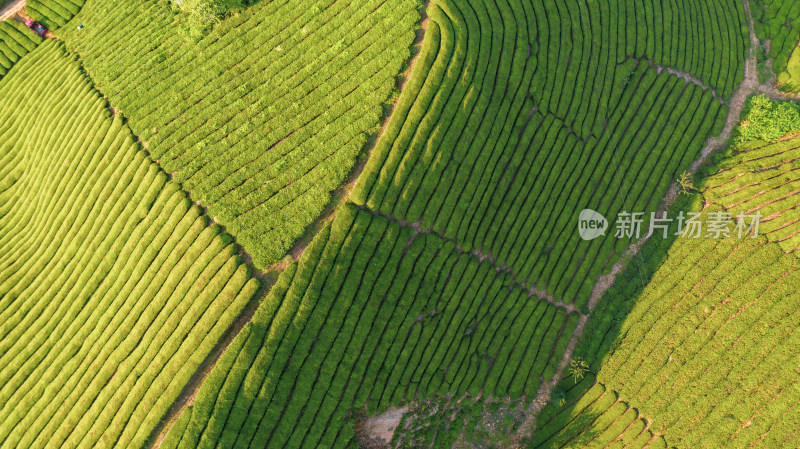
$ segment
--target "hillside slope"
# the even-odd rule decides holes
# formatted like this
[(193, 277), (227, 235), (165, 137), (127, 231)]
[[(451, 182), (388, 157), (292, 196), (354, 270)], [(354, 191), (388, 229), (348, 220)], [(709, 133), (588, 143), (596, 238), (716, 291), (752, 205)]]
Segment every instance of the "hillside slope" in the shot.
[(165, 1), (137, 0), (120, 3), (92, 0), (85, 3), (73, 22), (85, 24), (83, 30), (67, 26), (58, 33), (79, 56), (98, 87), (129, 120), (132, 130), (143, 140), (155, 160), (220, 222), (247, 250), (260, 270), (280, 260), (330, 201), (330, 192), (341, 186), (367, 143), (369, 133), (377, 132), (385, 103), (395, 88), (396, 78), (410, 57), (409, 51), (419, 19), (420, 0), (314, 1), (285, 0), (260, 2), (224, 20), (195, 43), (177, 28), (177, 18)]
[(0, 445), (7, 447), (140, 447), (225, 330), (255, 292), (259, 282), (251, 279), (230, 236), (221, 233), (154, 163), (150, 162), (122, 120), (113, 116), (76, 61), (59, 42), (48, 40), (17, 63), (0, 82), (0, 299)]
[[(654, 212), (672, 182), (696, 158), (707, 138), (721, 131), (728, 109), (724, 101), (744, 75), (744, 15), (738, 2), (704, 2), (703, 15), (690, 15), (692, 1), (668, 12), (670, 20), (653, 27), (668, 6), (648, 1), (642, 9), (630, 2), (617, 2), (617, 10), (604, 2), (511, 1), (507, 2), (442, 0), (427, 8), (432, 21), (427, 36), (426, 70), (415, 89), (407, 89), (354, 190), (351, 201), (430, 230), (493, 259), (497, 265), (513, 272), (519, 281), (556, 300), (585, 308), (600, 274), (608, 272), (633, 239), (616, 239), (613, 232), (590, 242), (582, 241), (573, 228), (582, 209), (594, 209), (611, 220), (621, 211)], [(721, 29), (706, 24), (706, 20), (720, 21)]]
[[(694, 160), (707, 138), (721, 129), (728, 109), (722, 98), (743, 76), (742, 10), (733, 3), (715, 2), (729, 31), (705, 40), (696, 36), (689, 56), (672, 43), (686, 42), (688, 33), (700, 30), (705, 16), (692, 17), (694, 30), (664, 27), (641, 41), (633, 35), (610, 33), (595, 41), (579, 34), (584, 18), (601, 30), (605, 22), (646, 20), (630, 2), (611, 12), (596, 2), (564, 8), (549, 2), (441, 0), (431, 3), (422, 50), (389, 122), (350, 197), (331, 226), (317, 236), (299, 262), (286, 271), (248, 329), (234, 343), (199, 392), (194, 406), (186, 410), (164, 439), (162, 447), (236, 447), (246, 444), (271, 447), (355, 447), (353, 415), (372, 414), (410, 402), (470, 393), (533, 399), (543, 384), (554, 376), (595, 282), (629, 244), (629, 239), (580, 242), (573, 229), (581, 207), (595, 207), (604, 212), (655, 209), (676, 175)], [(700, 55), (724, 43), (728, 52), (715, 53), (713, 64), (703, 68)], [(594, 71), (595, 90), (582, 96), (575, 93)], [(581, 45), (560, 45), (566, 35), (582, 37)], [(664, 62), (699, 71), (691, 78)]]
[[(714, 213), (729, 213), (730, 238), (678, 238), (673, 242), (654, 242), (644, 253), (644, 259), (633, 261), (628, 274), (601, 300), (575, 356), (589, 363), (591, 370), (581, 382), (565, 376), (553, 402), (539, 418), (540, 427), (529, 447), (543, 448), (560, 447), (568, 441), (572, 447), (595, 446), (601, 437), (613, 444), (641, 439), (646, 442), (661, 436), (673, 447), (797, 447), (800, 443), (797, 430), (800, 425), (800, 384), (796, 383), (800, 358), (797, 353), (798, 290), (800, 262), (795, 254), (796, 218), (792, 218), (799, 196), (794, 184), (795, 161), (800, 155), (800, 138), (746, 148), (720, 163), (714, 174), (704, 181), (694, 208), (702, 210), (707, 220)], [(757, 239), (734, 232), (734, 219), (740, 214), (763, 214)], [(634, 409), (643, 416), (647, 426), (626, 426), (615, 421), (619, 416), (613, 405), (619, 403)], [(603, 404), (599, 392), (607, 390), (614, 399)]]
[(345, 447), (355, 443), (353, 422), (349, 418), (352, 408), (370, 413), (414, 399), (438, 395), (488, 392), (499, 395), (534, 395), (542, 379), (551, 377), (579, 316), (537, 299), (512, 282), (508, 274), (493, 270), (489, 263), (460, 252), (451, 243), (429, 234), (422, 234), (352, 206), (343, 207), (333, 224), (320, 234), (298, 264), (287, 269), (246, 330), (241, 333), (201, 389), (194, 406), (186, 410), (161, 447), (241, 447), (249, 445), (278, 448)]

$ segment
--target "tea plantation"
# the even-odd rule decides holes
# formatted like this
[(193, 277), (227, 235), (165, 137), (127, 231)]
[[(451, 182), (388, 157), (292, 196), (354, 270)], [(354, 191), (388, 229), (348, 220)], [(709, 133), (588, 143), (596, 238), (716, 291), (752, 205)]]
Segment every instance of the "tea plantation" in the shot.
[[(459, 1), (441, 1), (428, 8), (431, 21), (419, 64), (425, 64), (424, 78), (410, 82), (352, 195), (353, 202), (428, 228), (468, 249), (488, 254), (523, 282), (564, 302), (585, 306), (599, 275), (611, 268), (629, 242), (610, 235), (591, 242), (581, 241), (573, 226), (581, 209), (591, 208), (611, 218), (621, 211), (654, 211), (672, 180), (694, 159), (708, 136), (719, 133), (728, 109), (716, 96), (726, 96), (741, 74), (742, 54), (736, 3), (726, 3), (733, 44), (725, 54), (712, 51), (713, 38), (692, 40), (702, 46), (692, 52), (717, 54), (721, 59), (707, 67), (707, 82), (716, 87), (704, 89), (657, 68), (655, 63), (673, 63), (691, 69), (698, 63), (666, 48), (689, 39), (688, 30), (677, 27), (637, 38), (615, 23), (629, 23), (629, 30), (653, 20), (629, 3), (620, 2), (620, 9), (609, 12), (596, 2), (564, 8), (548, 2), (513, 2), (506, 8), (496, 8), (493, 2), (474, 2), (481, 6), (469, 7)], [(517, 26), (487, 35), (481, 32), (482, 25), (503, 17)], [(558, 35), (572, 35), (577, 42), (562, 43)], [(589, 25), (599, 31), (591, 36), (580, 37)]]
[(6, 447), (140, 447), (220, 337), (255, 292), (258, 284), (236, 253), (231, 237), (221, 232), (143, 152), (124, 122), (111, 114), (76, 61), (59, 42), (48, 41), (20, 60), (0, 82), (0, 117), (2, 140), (0, 171), (0, 427), (0, 441)]
[(279, 261), (330, 201), (330, 193), (343, 183), (366, 144), (367, 134), (376, 130), (383, 111), (382, 105), (395, 89), (395, 79), (409, 58), (409, 50), (420, 15), (417, 0), (378, 0), (347, 2), (315, 1), (263, 1), (232, 16), (196, 43), (178, 31), (173, 11), (152, 0), (136, 0), (119, 4), (101, 1), (88, 1), (74, 20), (85, 28), (65, 27), (61, 33), (69, 49), (76, 50), (99, 89), (129, 118), (132, 130), (143, 140), (152, 157), (243, 244), (259, 269)]
[[(796, 382), (798, 361), (796, 342), (798, 262), (793, 241), (795, 220), (790, 219), (797, 192), (791, 185), (792, 161), (798, 154), (798, 138), (772, 143), (757, 142), (736, 149), (736, 153), (722, 160), (700, 187), (699, 198), (686, 203), (689, 209), (705, 208), (704, 213), (763, 214), (758, 237), (703, 238), (675, 237), (674, 245), (658, 241), (646, 248), (639, 266), (634, 263), (623, 281), (609, 291), (589, 324), (576, 356), (591, 367), (583, 379), (563, 378), (555, 395), (560, 401), (549, 404), (540, 417), (541, 429), (533, 438), (530, 447), (561, 447), (566, 441), (591, 446), (600, 439), (620, 445), (631, 441), (648, 442), (657, 437), (676, 447), (794, 447), (800, 444), (797, 433), (800, 416), (795, 406), (800, 395)], [(617, 420), (630, 421), (642, 415), (646, 426), (623, 427)], [(620, 414), (626, 408), (636, 412)]]
[[(800, 10), (792, 1), (730, 0), (129, 0), (30, 0), (0, 28), (0, 447), (163, 448), (593, 448), (800, 447), (797, 334), (800, 270), (800, 109), (781, 80), (800, 39)], [(686, 216), (719, 222), (732, 232), (681, 235)], [(579, 232), (579, 216), (589, 210), (604, 229), (592, 239)], [(640, 232), (621, 231), (617, 218), (631, 212), (641, 213)], [(653, 233), (660, 214), (682, 218)], [(743, 216), (759, 217), (758, 227), (741, 228)], [(33, 32), (33, 19), (50, 30), (43, 39)]]
[(35, 48), (37, 44), (41, 42), (41, 38), (35, 34), (25, 31), (25, 27), (17, 21), (4, 21), (0, 23), (0, 78), (2, 78), (20, 58)]
[(597, 371), (576, 384), (572, 378), (566, 378), (560, 383), (566, 399), (561, 405), (553, 404), (540, 416), (542, 428), (534, 437), (530, 447), (561, 447), (564, 441), (580, 441), (587, 444), (608, 433), (609, 441), (636, 440), (645, 429), (614, 425), (609, 431), (609, 413), (615, 420), (625, 408), (635, 408), (628, 421), (641, 414), (646, 418), (648, 432), (663, 436), (671, 446), (746, 447), (759, 443), (766, 447), (793, 447), (797, 445), (797, 432), (800, 416), (794, 406), (800, 393), (796, 386), (797, 355), (795, 349), (797, 299), (797, 256), (783, 253), (778, 245), (759, 239), (733, 239), (718, 240), (710, 239), (680, 239), (670, 250), (665, 262), (653, 275), (649, 285), (639, 292), (616, 291), (603, 300), (608, 302), (602, 318), (592, 325), (579, 353)]
[(298, 264), (287, 269), (264, 302), (246, 331), (239, 336), (198, 394), (194, 407), (187, 409), (161, 447), (242, 446), (253, 444), (271, 447), (343, 447), (353, 443), (353, 423), (346, 420), (349, 409), (366, 403), (369, 413), (422, 396), (487, 392), (503, 395), (535, 394), (542, 377), (551, 378), (578, 316), (533, 297), (511, 281), (510, 276), (456, 249), (453, 244), (431, 234), (416, 234), (409, 228), (346, 205), (334, 222), (319, 235)]

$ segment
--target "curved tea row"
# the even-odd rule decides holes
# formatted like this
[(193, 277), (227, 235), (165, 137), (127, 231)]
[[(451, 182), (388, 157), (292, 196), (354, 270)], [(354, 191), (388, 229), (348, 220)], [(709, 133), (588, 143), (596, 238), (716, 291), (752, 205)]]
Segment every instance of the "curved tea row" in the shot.
[(11, 447), (141, 447), (225, 330), (252, 297), (258, 285), (238, 256), (231, 237), (219, 231), (143, 152), (122, 120), (112, 115), (75, 60), (60, 43), (49, 40), (21, 60), (10, 74), (0, 81), (0, 231), (0, 445)]
[(80, 56), (88, 72), (113, 105), (124, 112), (134, 132), (141, 137), (155, 160), (220, 222), (252, 256), (256, 267), (263, 268), (280, 260), (330, 201), (330, 193), (343, 183), (367, 143), (367, 134), (377, 131), (385, 103), (395, 88), (396, 78), (409, 57), (409, 50), (419, 18), (419, 0), (361, 0), (357, 1), (297, 0), (263, 1), (230, 16), (195, 43), (177, 29), (170, 5), (150, 0), (133, 0), (120, 4), (94, 0), (85, 4), (77, 18), (86, 28), (67, 27), (58, 33)]

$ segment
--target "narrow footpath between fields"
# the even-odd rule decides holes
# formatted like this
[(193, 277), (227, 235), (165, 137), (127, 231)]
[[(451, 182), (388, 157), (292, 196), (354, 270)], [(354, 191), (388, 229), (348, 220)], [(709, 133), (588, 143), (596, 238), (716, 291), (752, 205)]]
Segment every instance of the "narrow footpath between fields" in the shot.
[[(256, 269), (252, 262), (252, 257), (240, 246), (239, 256), (252, 268), (252, 272), (263, 284), (239, 317), (232, 323), (214, 349), (201, 364), (181, 393), (151, 434), (148, 440), (151, 444), (149, 448), (158, 448), (174, 423), (185, 409), (192, 404), (203, 383), (217, 362), (245, 325), (250, 322), (261, 301), (268, 293), (280, 273), (293, 261), (298, 261), (306, 248), (321, 229), (334, 218), (336, 211), (347, 202), (350, 191), (355, 184), (365, 165), (375, 145), (385, 131), (393, 111), (389, 110), (384, 116), (380, 132), (375, 135), (369, 136), (365, 150), (348, 177), (340, 188), (331, 193), (331, 200), (318, 219), (309, 226), (304, 234), (292, 247), (288, 253), (291, 259), (267, 267), (263, 272)], [(426, 26), (429, 20), (425, 12), (431, 0), (426, 0), (421, 10), (421, 18), (417, 30), (417, 35), (412, 45), (412, 49), (420, 47), (424, 38)], [(413, 52), (405, 71), (399, 75), (398, 92), (402, 91), (421, 52)], [(203, 210), (204, 214), (210, 217), (206, 208), (200, 204), (196, 204)]]
[[(762, 93), (774, 100), (796, 100), (796, 97), (779, 92), (774, 86), (775, 76), (763, 84), (759, 84), (757, 66), (756, 50), (761, 43), (755, 34), (749, 0), (742, 0), (748, 24), (750, 43), (749, 53), (745, 65), (744, 80), (733, 94), (728, 102), (729, 109), (724, 128), (720, 135), (708, 139), (697, 160), (692, 163), (688, 171), (689, 175), (695, 175), (700, 168), (709, 161), (710, 156), (723, 148), (730, 139), (733, 130), (738, 123), (747, 100), (753, 94)], [(641, 259), (639, 252), (648, 237), (642, 237), (627, 249), (608, 275), (602, 275), (595, 285), (588, 304), (590, 314), (581, 317), (553, 378), (542, 384), (537, 394), (528, 407), (526, 421), (520, 427), (515, 439), (517, 443), (523, 438), (530, 435), (533, 430), (536, 417), (547, 403), (553, 389), (561, 378), (572, 357), (572, 353), (580, 340), (583, 330), (596, 306), (598, 301), (613, 284), (618, 274), (626, 268), (626, 263), (634, 261), (637, 256)], [(680, 193), (678, 183), (673, 182), (659, 208), (660, 212), (668, 211)], [(671, 73), (704, 87), (696, 77), (668, 68), (664, 68)]]
[(26, 5), (25, 0), (13, 0), (10, 2), (5, 3), (0, 11), (0, 21), (3, 21), (13, 17), (19, 13)]

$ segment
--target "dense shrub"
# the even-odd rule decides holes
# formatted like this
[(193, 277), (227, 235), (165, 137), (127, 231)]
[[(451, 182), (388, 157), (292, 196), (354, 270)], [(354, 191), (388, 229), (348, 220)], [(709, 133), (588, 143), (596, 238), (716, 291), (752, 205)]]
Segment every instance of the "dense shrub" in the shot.
[(791, 132), (800, 130), (800, 106), (791, 102), (784, 102), (772, 101), (761, 94), (750, 98), (747, 104), (737, 133), (736, 142), (740, 144), (758, 140), (766, 142), (774, 142)]

